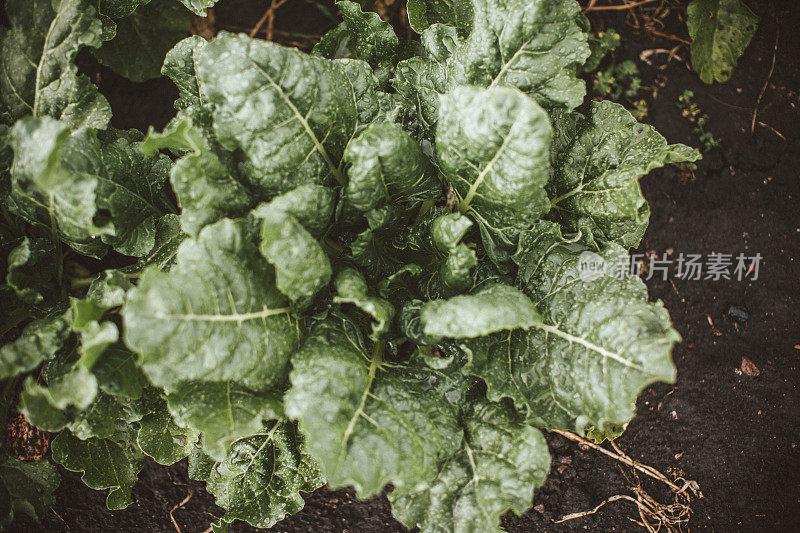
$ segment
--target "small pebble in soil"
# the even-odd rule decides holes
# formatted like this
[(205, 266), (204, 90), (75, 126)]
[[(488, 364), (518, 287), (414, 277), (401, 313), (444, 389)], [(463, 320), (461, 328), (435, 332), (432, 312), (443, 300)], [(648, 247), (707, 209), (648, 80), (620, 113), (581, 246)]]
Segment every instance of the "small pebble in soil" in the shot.
[(727, 313), (730, 318), (738, 322), (746, 322), (749, 318), (749, 313), (745, 308), (732, 305), (730, 305)]

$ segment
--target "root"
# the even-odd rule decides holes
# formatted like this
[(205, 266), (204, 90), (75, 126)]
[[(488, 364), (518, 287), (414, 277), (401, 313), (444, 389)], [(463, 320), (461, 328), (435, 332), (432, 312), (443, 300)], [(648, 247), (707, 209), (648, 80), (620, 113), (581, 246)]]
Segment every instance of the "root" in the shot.
[(554, 522), (559, 523), (594, 514), (607, 504), (620, 500), (632, 502), (637, 506), (639, 518), (630, 520), (646, 529), (649, 533), (654, 533), (664, 529), (670, 532), (680, 532), (691, 516), (690, 502), (693, 496), (699, 499), (704, 497), (696, 481), (679, 478), (671, 480), (659, 471), (630, 457), (621, 450), (614, 441), (610, 441), (613, 452), (602, 447), (597, 444), (575, 434), (560, 430), (551, 430), (554, 432), (581, 445), (598, 451), (646, 475), (663, 483), (669, 487), (673, 495), (673, 503), (666, 504), (659, 502), (646, 492), (637, 478), (630, 488), (633, 495), (620, 494), (609, 497), (592, 509), (566, 515)]

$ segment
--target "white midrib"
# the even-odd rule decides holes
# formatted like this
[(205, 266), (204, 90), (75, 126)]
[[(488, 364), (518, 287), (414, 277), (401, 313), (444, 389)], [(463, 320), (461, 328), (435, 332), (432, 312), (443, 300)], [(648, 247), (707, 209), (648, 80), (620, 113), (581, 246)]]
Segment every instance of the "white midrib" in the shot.
[(32, 109), (32, 114), (34, 117), (38, 117), (39, 100), (40, 93), (41, 73), (45, 60), (46, 55), (49, 48), (49, 43), (53, 31), (56, 26), (61, 14), (61, 10), (56, 10), (55, 16), (49, 27), (43, 43), (41, 58), (37, 66), (34, 88), (34, 101)]
[(251, 320), (261, 319), (280, 314), (287, 314), (291, 311), (290, 307), (273, 309), (266, 308), (259, 312), (241, 313), (226, 315), (185, 314), (158, 314), (155, 318), (180, 320), (185, 321), (208, 322), (241, 322)]
[(315, 134), (306, 119), (279, 85), (275, 82), (270, 74), (254, 61), (248, 58), (251, 64), (263, 74), (270, 84), (278, 93), (300, 122), (305, 130), (307, 134), (314, 144), (315, 148), (321, 155), (339, 184), (345, 186), (346, 182), (342, 174), (337, 165), (335, 165)]
[(477, 193), (478, 189), (485, 179), (488, 174), (504, 152), (512, 135), (512, 131), (515, 124), (514, 122), (509, 129), (508, 135), (505, 138), (495, 154), (480, 173), (459, 205), (459, 210), (463, 213), (469, 209), (471, 202)]
[(383, 363), (383, 345), (378, 345), (375, 354), (372, 359), (368, 372), (368, 378), (358, 406), (356, 410), (349, 421), (342, 438), (340, 447), (341, 449), (337, 464), (337, 471), (347, 453), (347, 444), (354, 430), (359, 417), (363, 415), (366, 401), (369, 396), (377, 371)]
[(618, 353), (610, 351), (583, 338), (572, 335), (561, 330), (556, 327), (540, 323), (533, 326), (545, 332), (551, 333), (572, 343), (578, 344), (607, 358), (615, 361), (623, 365), (641, 372), (648, 373), (646, 369), (625, 359)]

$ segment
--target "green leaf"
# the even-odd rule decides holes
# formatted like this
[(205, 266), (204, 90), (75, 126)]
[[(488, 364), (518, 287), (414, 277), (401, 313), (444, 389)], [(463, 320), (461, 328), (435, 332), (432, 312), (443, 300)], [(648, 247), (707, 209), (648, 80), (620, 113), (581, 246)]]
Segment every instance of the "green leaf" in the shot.
[(749, 44), (758, 26), (759, 18), (740, 0), (694, 0), (687, 8), (687, 23), (689, 34), (692, 39), (691, 50), (692, 65), (704, 83), (725, 82), (729, 80), (738, 60)]
[(139, 398), (148, 383), (139, 367), (136, 354), (127, 349), (121, 341), (107, 346), (92, 367), (92, 372), (97, 379), (100, 389), (111, 395), (134, 399)]
[(302, 185), (290, 191), (274, 198), (268, 203), (253, 210), (253, 215), (259, 217), (260, 209), (279, 210), (293, 216), (313, 237), (319, 237), (324, 234), (332, 218), (336, 196), (333, 190), (327, 187), (316, 185)]
[(139, 422), (139, 427), (136, 439), (136, 443), (143, 453), (151, 457), (158, 463), (164, 465), (171, 465), (188, 456), (193, 450), (198, 438), (198, 432), (180, 427), (174, 422), (165, 402), (158, 393), (153, 392), (148, 399), (147, 413)]
[(230, 150), (241, 149), (247, 158), (248, 179), (265, 194), (283, 193), (301, 184), (322, 183), (328, 177), (345, 182), (339, 167), (344, 147), (355, 132), (357, 114), (353, 89), (342, 68), (336, 63), (275, 44), (223, 32), (197, 53), (197, 73), (201, 91), (214, 106), (214, 128), (221, 144)]
[(464, 87), (457, 89), (443, 98), (436, 145), (442, 171), (459, 199), (458, 209), (463, 213), (476, 215), (482, 223), (497, 227), (527, 228), (549, 210), (549, 203), (544, 188), (548, 178), (549, 151), (552, 133), (547, 113), (533, 100), (516, 90), (508, 88), (477, 89)]
[(259, 210), (257, 216), (261, 221), (261, 253), (275, 268), (275, 282), (278, 289), (293, 301), (313, 296), (330, 281), (332, 270), (329, 260), (319, 243), (292, 215), (269, 204), (263, 209)]
[(6, 504), (0, 504), (0, 528), (5, 528), (11, 525), (17, 513), (21, 512), (26, 514), (36, 521), (42, 520), (47, 512), (55, 503), (53, 493), (59, 486), (61, 478), (57, 470), (46, 459), (34, 462), (23, 462), (12, 457), (5, 457), (0, 464), (0, 497), (7, 497)]
[(163, 187), (170, 165), (169, 159), (164, 156), (145, 159), (134, 143), (139, 134), (118, 131), (98, 134), (87, 128), (71, 134), (63, 124), (49, 119), (24, 119), (16, 124), (11, 135), (15, 156), (12, 172), (12, 206), (25, 219), (47, 229), (81, 253), (101, 257), (105, 251), (104, 242), (126, 255), (142, 256), (151, 250), (155, 242), (156, 218), (163, 215), (168, 206)]
[(334, 283), (336, 295), (333, 299), (334, 303), (345, 304), (352, 304), (370, 316), (374, 320), (370, 337), (375, 340), (387, 335), (395, 311), (393, 306), (387, 301), (380, 298), (368, 296), (368, 287), (362, 275), (356, 270), (352, 268), (347, 268), (338, 273)]
[(170, 173), (170, 180), (182, 211), (181, 226), (186, 233), (196, 236), (203, 227), (227, 216), (242, 216), (251, 208), (256, 200), (241, 180), (231, 161), (211, 137), (210, 124), (201, 124), (211, 119), (203, 107), (190, 109), (170, 124), (162, 134), (150, 132), (142, 145), (143, 152), (150, 155), (159, 149), (168, 148), (187, 152), (175, 163)]
[(5, 7), (12, 27), (4, 34), (0, 45), (0, 64), (3, 74), (0, 78), (0, 120), (9, 125), (25, 115), (31, 114), (35, 117), (48, 116), (59, 119), (72, 128), (88, 127), (105, 128), (111, 117), (111, 111), (108, 103), (86, 76), (79, 75), (73, 61), (80, 49), (86, 46), (96, 48), (101, 44), (102, 23), (96, 18), (96, 9), (86, 0), (8, 0)]
[(112, 439), (96, 439), (82, 440), (65, 431), (59, 434), (53, 441), (51, 445), (53, 460), (71, 471), (83, 472), (82, 481), (91, 488), (101, 490), (110, 489), (106, 502), (109, 509), (114, 510), (124, 509), (132, 503), (131, 490), (137, 479), (142, 466), (142, 454), (134, 442), (135, 435), (131, 431), (119, 433)]
[(226, 458), (221, 462), (214, 465), (208, 477), (207, 490), (216, 496), (216, 503), (227, 511), (221, 522), (226, 525), (236, 519), (243, 520), (258, 528), (269, 528), (286, 516), (298, 512), (305, 504), (300, 492), (312, 492), (324, 484), (317, 463), (305, 449), (302, 436), (294, 425), (285, 421), (276, 421), (261, 433), (234, 442)]
[(421, 34), (433, 24), (445, 24), (455, 27), (463, 35), (467, 35), (472, 28), (473, 14), (472, 0), (409, 0), (407, 4), (409, 23), (413, 30)]
[(9, 286), (13, 288), (19, 299), (28, 304), (43, 304), (46, 308), (55, 304), (60, 295), (58, 284), (57, 262), (55, 258), (56, 250), (51, 240), (38, 238), (32, 239), (25, 237), (21, 243), (9, 253), (6, 280)]
[(393, 483), (396, 488), (410, 488), (434, 477), (442, 462), (458, 449), (462, 436), (456, 419), (457, 407), (447, 399), (459, 400), (460, 394), (451, 389), (444, 393), (446, 379), (420, 362), (404, 365), (387, 365), (382, 358), (382, 344), (374, 347), (364, 341), (350, 322), (332, 318), (315, 326), (302, 348), (292, 359), (291, 388), (284, 399), (289, 418), (299, 419), (301, 428), (308, 437), (310, 452), (319, 460), (324, 475), (333, 488), (352, 484), (361, 498), (378, 493), (386, 483)]
[(352, 57), (366, 61), (376, 72), (377, 79), (389, 79), (398, 59), (400, 42), (391, 25), (387, 22), (383, 21), (377, 13), (369, 11), (362, 11), (362, 7), (358, 3), (344, 0), (336, 2), (342, 13), (346, 30), (349, 37), (348, 47), (352, 50)]
[(212, 7), (216, 4), (218, 0), (180, 0), (185, 6), (197, 15), (203, 17), (207, 16), (207, 9)]
[(226, 382), (188, 382), (179, 386), (167, 396), (169, 411), (180, 426), (190, 428), (202, 434), (203, 451), (216, 460), (224, 459), (232, 442), (257, 432), (265, 420), (280, 418), (283, 413), (280, 396), (274, 393), (256, 393), (231, 381)]
[(531, 300), (517, 289), (502, 284), (490, 284), (474, 294), (458, 296), (445, 300), (430, 301), (422, 306), (420, 316), (424, 334), (429, 337), (469, 338), (482, 337), (500, 331), (521, 328), (529, 328), (541, 322), (541, 318)]
[(19, 338), (0, 347), (0, 379), (5, 379), (34, 369), (42, 362), (55, 356), (56, 352), (64, 346), (70, 335), (71, 316), (68, 312), (66, 315), (57, 315), (36, 320), (27, 325), (23, 330)]
[(72, 422), (72, 411), (84, 411), (90, 408), (98, 395), (98, 387), (96, 379), (91, 373), (82, 366), (78, 366), (74, 370), (67, 372), (48, 383), (47, 387), (37, 384), (30, 375), (26, 380), (20, 398), (19, 411), (35, 426), (45, 431), (58, 432)]
[(179, 41), (185, 37), (189, 30), (191, 19), (189, 12), (173, 0), (154, 0), (145, 5), (141, 5), (131, 15), (116, 21), (116, 31), (113, 39), (105, 43), (93, 53), (101, 63), (111, 68), (116, 72), (133, 81), (140, 82), (159, 77), (166, 53)]
[(469, 36), (463, 39), (459, 38), (455, 29), (434, 25), (423, 32), (422, 40), (428, 53), (428, 58), (412, 58), (399, 64), (394, 83), (396, 89), (408, 103), (417, 109), (421, 121), (427, 129), (433, 129), (436, 122), (439, 97), (463, 85), (486, 87), (514, 87), (531, 96), (545, 108), (573, 108), (581, 103), (585, 94), (585, 84), (578, 76), (578, 70), (590, 54), (583, 28), (585, 21), (576, 2), (560, 0), (472, 0), (474, 18)]
[(288, 359), (297, 342), (297, 328), (285, 298), (274, 285), (274, 272), (259, 252), (243, 221), (222, 220), (203, 229), (197, 239), (187, 239), (180, 246), (176, 263), (168, 273), (151, 266), (145, 270), (137, 286), (129, 292), (123, 311), (126, 344), (139, 354), (142, 368), (153, 384), (170, 389), (187, 380), (220, 381), (234, 380), (253, 390), (265, 390), (281, 379)]
[(200, 106), (207, 103), (200, 93), (195, 64), (196, 56), (208, 43), (203, 38), (195, 35), (187, 38), (176, 44), (166, 55), (162, 69), (162, 73), (173, 81), (179, 90), (179, 98), (175, 103), (175, 107), (180, 110), (195, 106)]
[[(668, 314), (660, 302), (649, 304), (645, 285), (637, 277), (627, 274), (628, 256), (623, 248), (611, 243), (596, 254), (577, 243), (563, 238), (557, 225), (543, 221), (521, 240), (521, 252), (514, 258), (519, 266), (518, 283), (532, 299), (543, 318), (543, 323), (529, 331), (515, 330), (461, 344), (470, 362), (465, 370), (483, 378), (488, 386), (488, 397), (494, 401), (507, 396), (538, 426), (582, 432), (590, 425), (602, 433), (614, 425), (625, 425), (635, 413), (635, 399), (641, 390), (655, 381), (674, 382), (675, 369), (670, 356), (673, 345), (681, 338), (671, 327)], [(589, 263), (598, 267), (593, 270), (586, 268)]]
[(346, 189), (347, 202), (356, 209), (365, 212), (380, 206), (384, 203), (402, 203), (411, 204), (441, 196), (441, 185), (436, 178), (435, 171), (415, 140), (396, 123), (378, 123), (370, 126), (348, 144), (343, 158), (350, 166), (347, 172), (348, 182)]
[(463, 415), (464, 441), (460, 449), (444, 463), (440, 471), (432, 478), (419, 486), (393, 490), (389, 495), (393, 513), (407, 528), (419, 527), (421, 531), (500, 531), (500, 517), (511, 509), (519, 516), (530, 507), (534, 489), (543, 484), (550, 468), (550, 458), (545, 440), (540, 431), (530, 426), (512, 409), (503, 404), (491, 403), (483, 399), (471, 401)]
[(552, 174), (547, 188), (553, 207), (551, 214), (569, 231), (587, 230), (596, 238), (633, 248), (639, 244), (649, 221), (650, 207), (640, 191), (639, 179), (655, 169), (668, 164), (700, 159), (700, 153), (682, 144), (669, 145), (651, 126), (639, 123), (623, 106), (612, 102), (592, 102), (587, 115), (557, 115), (553, 120), (555, 131), (552, 153)]
[(179, 246), (187, 236), (182, 230), (179, 215), (167, 214), (162, 217), (157, 221), (156, 226), (155, 244), (147, 256), (143, 257), (135, 264), (122, 269), (122, 272), (129, 274), (140, 272), (147, 266), (152, 265), (160, 270), (168, 271), (174, 263)]

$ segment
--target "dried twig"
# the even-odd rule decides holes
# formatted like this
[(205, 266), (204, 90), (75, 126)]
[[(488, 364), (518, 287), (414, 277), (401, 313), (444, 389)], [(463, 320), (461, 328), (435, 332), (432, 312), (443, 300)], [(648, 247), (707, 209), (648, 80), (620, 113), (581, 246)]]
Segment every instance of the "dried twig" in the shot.
[(755, 125), (756, 125), (758, 109), (774, 71), (779, 41), (780, 29), (779, 24), (776, 29), (776, 33), (772, 60), (770, 70), (767, 78), (761, 90), (754, 108), (753, 113), (751, 127), (751, 134), (754, 133)]
[(250, 32), (249, 36), (254, 37), (258, 34), (265, 22), (267, 26), (266, 37), (267, 40), (272, 40), (272, 34), (274, 26), (274, 18), (276, 10), (286, 3), (287, 0), (271, 0), (270, 6), (261, 18)]
[(173, 515), (174, 511), (182, 507), (191, 499), (193, 495), (193, 491), (189, 489), (187, 496), (179, 503), (172, 507), (173, 508), (169, 511), (169, 515), (172, 523), (178, 533), (182, 533), (182, 532)]
[[(631, 458), (619, 449), (612, 440), (611, 443), (617, 453), (608, 450), (576, 434), (565, 431), (555, 429), (551, 431), (569, 439), (589, 447), (632, 467), (641, 472), (668, 485), (674, 492), (678, 493), (682, 492), (691, 487), (689, 483), (682, 488), (671, 481), (663, 474), (654, 468), (643, 464)], [(698, 489), (698, 493), (701, 498), (702, 496)]]
[(643, 0), (630, 4), (615, 5), (603, 6), (596, 6), (594, 1), (589, 4), (583, 11), (585, 13), (593, 11), (625, 10), (630, 9), (646, 4), (651, 3), (657, 0)]

